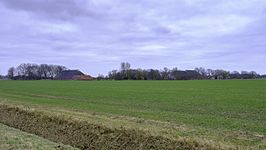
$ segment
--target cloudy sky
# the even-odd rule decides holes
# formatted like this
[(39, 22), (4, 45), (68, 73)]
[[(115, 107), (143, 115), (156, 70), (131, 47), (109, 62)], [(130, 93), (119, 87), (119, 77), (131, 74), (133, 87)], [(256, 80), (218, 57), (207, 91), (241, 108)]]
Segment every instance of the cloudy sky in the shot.
[(105, 74), (109, 71), (119, 67), (120, 62), (125, 61), (130, 62), (133, 68), (150, 68), (177, 67), (181, 69), (191, 69), (201, 66), (205, 68), (235, 70), (254, 70), (260, 73), (266, 73), (266, 0), (152, 0), (0, 0), (0, 74), (6, 74), (8, 68), (24, 62), (35, 63), (61, 64), (73, 69), (78, 69), (92, 75)]

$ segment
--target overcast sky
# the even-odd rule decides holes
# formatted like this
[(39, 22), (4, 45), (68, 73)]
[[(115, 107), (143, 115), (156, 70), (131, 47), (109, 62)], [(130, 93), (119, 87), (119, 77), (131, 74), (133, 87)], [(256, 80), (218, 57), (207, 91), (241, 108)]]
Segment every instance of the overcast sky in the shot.
[(254, 70), (260, 73), (266, 73), (266, 0), (0, 0), (0, 74), (6, 74), (8, 68), (25, 62), (38, 64), (43, 63), (64, 65), (72, 69), (79, 69), (84, 72), (93, 75), (106, 74), (111, 70), (119, 67), (120, 62), (125, 61), (130, 62), (133, 68), (150, 68), (177, 67), (181, 69), (193, 69), (201, 66), (207, 68), (232, 70)]

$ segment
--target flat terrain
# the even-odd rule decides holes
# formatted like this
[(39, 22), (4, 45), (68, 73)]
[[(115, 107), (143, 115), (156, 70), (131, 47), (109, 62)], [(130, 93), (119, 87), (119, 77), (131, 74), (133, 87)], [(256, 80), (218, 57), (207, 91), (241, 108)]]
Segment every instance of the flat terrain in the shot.
[(219, 81), (209, 80), (201, 80), (197, 81), (94, 81), (90, 82), (76, 81), (0, 81), (0, 101), (4, 102), (49, 108), (58, 108), (75, 112), (85, 112), (108, 116), (124, 116), (128, 118), (136, 118), (146, 120), (155, 120), (174, 124), (183, 128), (171, 134), (183, 137), (193, 137), (204, 138), (216, 141), (221, 141), (228, 144), (250, 147), (257, 146), (264, 147), (266, 142), (265, 138), (266, 134), (266, 80), (223, 80)]
[(78, 150), (73, 148), (72, 148), (69, 146), (60, 145), (58, 144), (39, 137), (35, 135), (26, 133), (16, 129), (8, 127), (8, 126), (1, 124), (0, 125), (0, 149), (3, 150)]

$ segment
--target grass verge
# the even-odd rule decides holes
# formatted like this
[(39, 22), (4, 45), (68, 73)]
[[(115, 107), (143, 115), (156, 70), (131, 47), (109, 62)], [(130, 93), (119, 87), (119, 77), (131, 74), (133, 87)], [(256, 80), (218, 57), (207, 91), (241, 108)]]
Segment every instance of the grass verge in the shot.
[(0, 124), (0, 149), (3, 150), (79, 150), (62, 144), (58, 144), (42, 138), (35, 135), (23, 132), (17, 129), (12, 128), (2, 124)]
[[(23, 107), (1, 104), (0, 107), (0, 118), (1, 122), (8, 125), (22, 130), (31, 133), (41, 136), (52, 141), (69, 145), (82, 149), (176, 149), (180, 150), (185, 149), (190, 149), (194, 150), (203, 149), (234, 149), (231, 147), (212, 142), (207, 142), (199, 141), (194, 139), (176, 138), (157, 135), (147, 131), (130, 128), (126, 128), (122, 126), (116, 126), (110, 121), (111, 126), (107, 127), (104, 123), (90, 122), (86, 119), (70, 117), (69, 115), (64, 115), (55, 112), (51, 113), (39, 110)], [(97, 116), (93, 119), (99, 120)]]

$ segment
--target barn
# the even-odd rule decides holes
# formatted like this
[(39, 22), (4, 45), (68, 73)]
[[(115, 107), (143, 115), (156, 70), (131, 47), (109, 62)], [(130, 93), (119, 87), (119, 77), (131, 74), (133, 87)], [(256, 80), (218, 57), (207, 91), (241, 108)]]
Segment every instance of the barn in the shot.
[(78, 70), (67, 70), (63, 71), (58, 75), (55, 78), (55, 80), (93, 80), (93, 77), (89, 76), (91, 75), (86, 75), (80, 71)]

